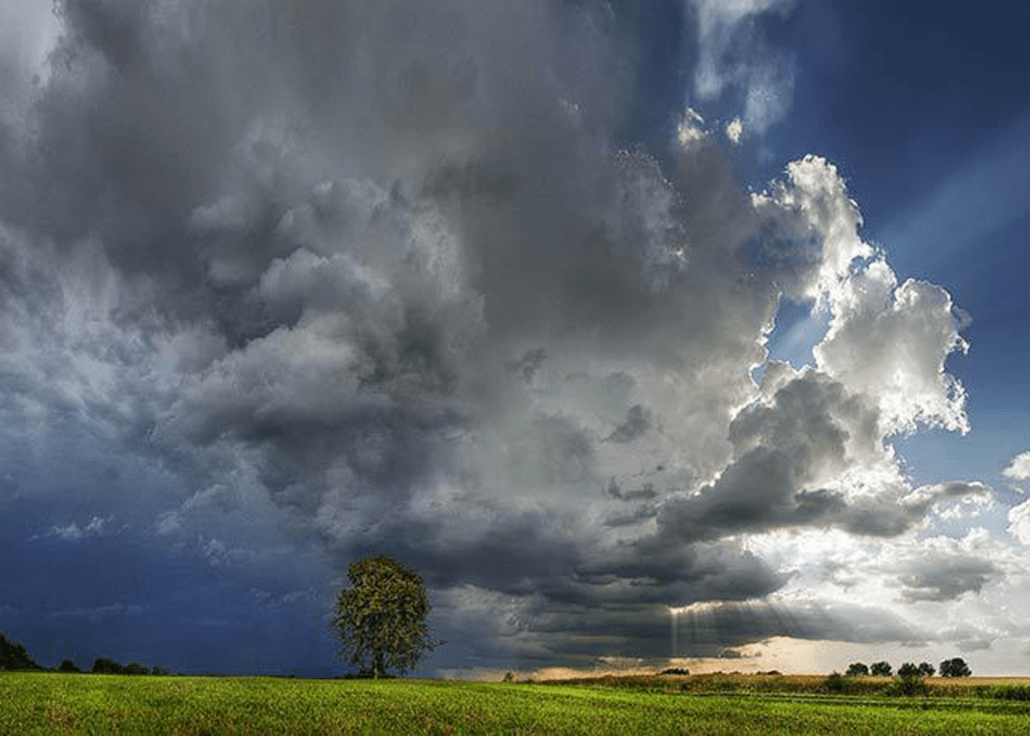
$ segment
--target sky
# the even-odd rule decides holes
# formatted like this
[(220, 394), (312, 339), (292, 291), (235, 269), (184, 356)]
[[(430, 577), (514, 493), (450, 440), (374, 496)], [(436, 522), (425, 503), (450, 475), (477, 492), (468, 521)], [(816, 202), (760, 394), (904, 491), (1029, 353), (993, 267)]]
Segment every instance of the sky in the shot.
[(418, 664), (420, 676), (489, 677), (511, 670), (671, 667), (827, 673), (855, 661), (934, 662), (961, 655), (978, 675), (1028, 674), (1030, 655), (1030, 2), (748, 0), (432, 2), (22, 0), (0, 8), (0, 629), (44, 665), (106, 657), (187, 672), (341, 674), (328, 619), (350, 562), (385, 553), (419, 572), (432, 594), (434, 635), (448, 642)]

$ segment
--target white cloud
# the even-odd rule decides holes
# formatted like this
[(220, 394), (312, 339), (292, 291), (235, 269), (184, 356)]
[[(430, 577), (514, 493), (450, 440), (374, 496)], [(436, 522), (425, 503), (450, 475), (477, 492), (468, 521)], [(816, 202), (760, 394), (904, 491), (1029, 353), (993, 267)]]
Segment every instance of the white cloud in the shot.
[(794, 63), (789, 54), (771, 45), (761, 33), (759, 22), (764, 13), (787, 13), (794, 3), (790, 0), (695, 0), (691, 3), (696, 10), (699, 58), (694, 74), (693, 91), (700, 101), (716, 100), (727, 90), (737, 95), (744, 111), (743, 122), (750, 133), (761, 135), (769, 127), (783, 119), (791, 108), (793, 99)]
[(945, 360), (953, 351), (965, 352), (968, 346), (959, 333), (959, 326), (949, 294), (942, 287), (910, 279), (898, 287), (892, 270), (880, 259), (846, 279), (831, 298), (832, 318), (827, 336), (812, 349), (818, 366), (850, 387), (874, 398), (879, 405), (887, 433), (914, 430), (919, 423), (965, 432), (969, 429), (965, 411), (965, 390), (960, 382), (945, 372)]
[(1003, 477), (1016, 482), (1015, 487), (1019, 487), (1018, 481), (1023, 481), (1030, 480), (1030, 451), (1015, 455), (1008, 465), (1002, 472)]
[(862, 241), (858, 232), (862, 220), (858, 205), (848, 195), (845, 182), (833, 164), (818, 156), (808, 155), (787, 165), (788, 182), (774, 182), (770, 192), (752, 193), (751, 205), (761, 218), (760, 256), (768, 265), (781, 270), (778, 274), (787, 296), (796, 299), (815, 299), (819, 306), (838, 304), (844, 295), (854, 260), (871, 257), (873, 248)]
[(109, 516), (105, 517), (93, 516), (86, 526), (80, 526), (74, 522), (64, 526), (56, 525), (52, 526), (44, 535), (47, 536), (69, 541), (78, 541), (88, 537), (100, 536), (105, 533), (105, 529), (113, 517)]
[(725, 125), (725, 136), (735, 145), (739, 144), (744, 130), (742, 120), (738, 116)]
[(1008, 510), (1008, 516), (1009, 524), (1008, 529), (1009, 533), (1023, 545), (1030, 548), (1030, 501), (1026, 501)]
[(259, 554), (253, 551), (230, 545), (219, 539), (213, 538), (205, 539), (201, 536), (197, 541), (197, 545), (201, 553), (211, 567), (228, 567), (238, 565), (242, 563), (251, 562), (258, 558)]

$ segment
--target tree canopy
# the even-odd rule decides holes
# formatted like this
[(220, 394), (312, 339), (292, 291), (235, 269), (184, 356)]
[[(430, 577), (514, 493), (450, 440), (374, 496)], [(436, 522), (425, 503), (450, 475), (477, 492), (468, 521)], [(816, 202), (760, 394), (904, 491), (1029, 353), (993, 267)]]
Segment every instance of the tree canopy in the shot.
[(891, 676), (893, 670), (890, 664), (885, 661), (882, 661), (871, 664), (871, 674), (877, 676)]
[(971, 671), (969, 667), (962, 658), (956, 658), (944, 660), (940, 663), (939, 672), (942, 677), (966, 677), (971, 675)]
[(846, 676), (863, 676), (869, 674), (869, 667), (863, 663), (859, 662), (849, 664), (847, 671), (845, 673)]
[(897, 672), (898, 676), (905, 678), (908, 677), (921, 677), (922, 674), (918, 666), (914, 663), (910, 662), (906, 662), (899, 667)]
[(431, 606), (428, 593), (419, 575), (387, 556), (376, 556), (363, 559), (348, 566), (348, 578), (353, 587), (341, 590), (335, 601), (333, 625), (341, 644), (340, 657), (376, 678), (383, 677), (391, 668), (403, 673), (413, 668), (424, 652), (432, 650), (441, 643), (433, 640), (426, 622)]
[(0, 634), (0, 670), (37, 670), (42, 669), (28, 654), (23, 644), (15, 641), (9, 640), (2, 634)]

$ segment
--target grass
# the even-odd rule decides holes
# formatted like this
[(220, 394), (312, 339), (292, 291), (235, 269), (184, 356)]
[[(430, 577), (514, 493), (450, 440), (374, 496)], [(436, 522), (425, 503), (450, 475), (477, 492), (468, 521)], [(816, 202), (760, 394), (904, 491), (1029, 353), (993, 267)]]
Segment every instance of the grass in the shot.
[[(719, 692), (820, 694), (831, 691), (827, 675), (779, 675), (730, 673), (717, 672), (691, 675), (647, 675), (586, 677), (564, 680), (547, 680), (552, 684), (601, 685), (607, 687), (648, 690), (679, 689), (686, 692), (701, 693)], [(1020, 692), (1030, 688), (1030, 678), (1010, 677), (988, 678), (977, 677), (957, 678), (930, 677), (922, 680), (932, 697), (993, 697), (993, 693), (1007, 691)], [(842, 693), (852, 695), (881, 695), (896, 681), (893, 677), (862, 676), (858, 677), (840, 677)]]
[[(692, 734), (870, 734), (1012, 734), (1028, 732), (1030, 704), (1016, 700), (974, 698), (936, 698), (925, 705), (920, 699), (827, 696), (796, 691), (712, 690), (683, 690), (680, 686), (691, 678), (655, 678), (624, 682), (560, 684), (517, 684), (420, 680), (304, 680), (262, 678), (133, 677), (114, 675), (68, 675), (49, 673), (0, 673), (0, 734), (175, 734), (183, 736), (251, 734)], [(937, 707), (946, 700), (951, 707)]]

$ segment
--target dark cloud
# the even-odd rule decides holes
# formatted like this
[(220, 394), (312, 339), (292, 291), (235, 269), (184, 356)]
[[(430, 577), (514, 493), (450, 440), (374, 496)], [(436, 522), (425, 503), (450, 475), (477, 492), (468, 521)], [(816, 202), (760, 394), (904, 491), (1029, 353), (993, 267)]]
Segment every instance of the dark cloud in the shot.
[(519, 360), (506, 363), (506, 365), (509, 369), (519, 373), (526, 382), (532, 381), (534, 375), (543, 363), (547, 356), (546, 348), (541, 347), (526, 351)]
[(622, 514), (614, 513), (605, 518), (603, 523), (607, 526), (612, 527), (631, 526), (655, 517), (658, 513), (657, 509), (651, 506), (641, 505), (631, 512)]
[(932, 601), (939, 602), (952, 600), (970, 592), (979, 593), (986, 584), (1000, 577), (1001, 571), (998, 566), (989, 560), (973, 556), (960, 557), (955, 556), (947, 558), (935, 557), (913, 563), (909, 571), (899, 576), (899, 582), (903, 585), (902, 594), (909, 601)]
[(962, 651), (980, 651), (992, 648), (992, 633), (980, 627), (968, 623), (964, 623), (940, 632), (939, 638), (943, 641), (953, 642), (959, 646)]
[[(755, 532), (785, 527), (847, 523), (858, 513), (840, 492), (818, 487), (849, 464), (849, 454), (867, 450), (875, 440), (876, 412), (834, 380), (811, 371), (783, 384), (768, 403), (757, 403), (741, 411), (729, 426), (729, 437), (738, 455), (714, 483), (700, 489), (697, 493), (667, 500), (658, 518), (660, 538), (688, 541), (713, 538), (746, 531)], [(892, 507), (879, 498), (869, 515), (878, 519)], [(918, 516), (912, 513), (895, 533), (900, 533)]]
[(652, 423), (650, 411), (639, 405), (633, 405), (627, 412), (626, 420), (615, 428), (611, 435), (607, 438), (609, 441), (623, 443), (631, 442), (644, 434), (651, 429)]
[(664, 606), (615, 605), (585, 606), (572, 603), (542, 605), (539, 599), (501, 599), (467, 588), (440, 602), (444, 607), (478, 608), (486, 614), (467, 621), (460, 640), (472, 651), (491, 651), (520, 668), (546, 666), (558, 661), (584, 666), (595, 665), (602, 657), (625, 657), (643, 660), (643, 664), (660, 667), (672, 657), (739, 657), (737, 648), (776, 637), (873, 643), (902, 641), (912, 645), (924, 644), (932, 638), (883, 608), (863, 607), (830, 610), (810, 603), (771, 603), (749, 602), (693, 606), (674, 615)]

